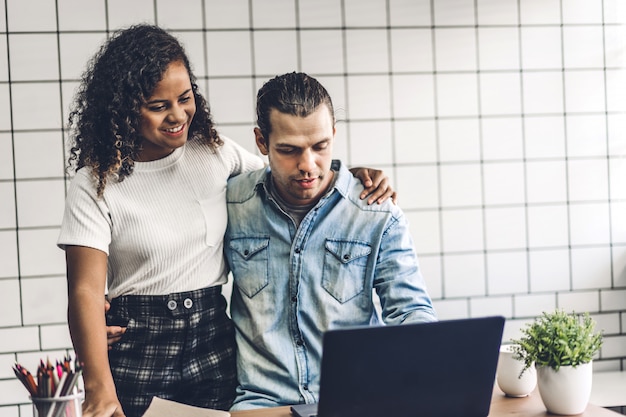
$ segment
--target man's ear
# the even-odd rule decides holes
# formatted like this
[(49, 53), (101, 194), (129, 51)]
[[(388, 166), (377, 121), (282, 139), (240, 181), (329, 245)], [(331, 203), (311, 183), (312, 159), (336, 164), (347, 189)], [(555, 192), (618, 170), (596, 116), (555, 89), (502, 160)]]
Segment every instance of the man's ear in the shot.
[(269, 152), (267, 143), (260, 130), (257, 126), (254, 129), (256, 143), (258, 148), (262, 155), (263, 155), (267, 156)]

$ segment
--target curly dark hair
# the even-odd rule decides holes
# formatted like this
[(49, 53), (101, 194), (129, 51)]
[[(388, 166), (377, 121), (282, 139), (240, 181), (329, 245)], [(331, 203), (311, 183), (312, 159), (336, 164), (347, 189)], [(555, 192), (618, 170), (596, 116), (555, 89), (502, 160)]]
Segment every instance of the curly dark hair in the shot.
[(215, 149), (223, 144), (215, 128), (207, 101), (201, 95), (184, 48), (176, 38), (161, 28), (151, 25), (141, 24), (117, 31), (112, 36), (100, 49), (89, 62), (81, 80), (69, 118), (70, 137), (73, 141), (68, 162), (68, 170), (77, 170), (85, 166), (90, 167), (97, 180), (97, 195), (102, 196), (108, 179), (113, 176), (121, 181), (133, 172), (134, 164), (141, 149), (142, 138), (139, 131), (141, 121), (140, 108), (152, 94), (171, 62), (182, 62), (188, 70), (197, 111), (189, 127), (189, 140), (200, 140)]

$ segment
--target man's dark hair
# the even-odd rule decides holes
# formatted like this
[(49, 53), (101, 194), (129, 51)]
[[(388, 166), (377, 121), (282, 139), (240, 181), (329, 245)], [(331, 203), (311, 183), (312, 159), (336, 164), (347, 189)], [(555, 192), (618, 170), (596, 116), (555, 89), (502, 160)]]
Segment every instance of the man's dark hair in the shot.
[(265, 140), (269, 140), (269, 136), (271, 132), (270, 115), (271, 110), (275, 109), (282, 113), (300, 117), (306, 117), (316, 111), (321, 104), (327, 104), (334, 125), (335, 119), (332, 101), (326, 89), (314, 78), (304, 73), (293, 72), (278, 76), (268, 81), (262, 86), (257, 95), (256, 111), (257, 115), (257, 124)]

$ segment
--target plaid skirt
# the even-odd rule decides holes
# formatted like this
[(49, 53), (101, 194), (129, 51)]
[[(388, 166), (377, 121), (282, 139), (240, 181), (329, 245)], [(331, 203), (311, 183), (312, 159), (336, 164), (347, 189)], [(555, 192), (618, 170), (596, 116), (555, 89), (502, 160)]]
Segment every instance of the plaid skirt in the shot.
[(198, 290), (161, 296), (123, 296), (113, 299), (107, 315), (107, 324), (125, 326), (127, 330), (120, 341), (109, 350), (109, 360), (119, 400), (127, 417), (141, 417), (149, 405), (153, 396), (164, 398), (200, 407), (228, 410), (234, 400), (237, 383), (236, 372), (236, 355), (234, 327), (226, 312), (226, 301), (221, 292), (221, 285)]

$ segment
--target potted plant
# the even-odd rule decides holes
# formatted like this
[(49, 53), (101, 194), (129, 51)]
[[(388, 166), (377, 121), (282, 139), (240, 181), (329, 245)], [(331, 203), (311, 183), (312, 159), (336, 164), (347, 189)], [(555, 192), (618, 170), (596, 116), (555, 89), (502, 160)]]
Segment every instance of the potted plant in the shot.
[(591, 392), (592, 372), (592, 361), (602, 344), (602, 333), (595, 330), (595, 323), (587, 312), (579, 316), (573, 312), (569, 315), (560, 309), (550, 313), (544, 312), (532, 322), (526, 325), (522, 330), (522, 337), (512, 340), (514, 356), (525, 363), (520, 375), (534, 364), (537, 371), (537, 382), (540, 395), (548, 411), (555, 414), (569, 415), (582, 413), (587, 406)]

